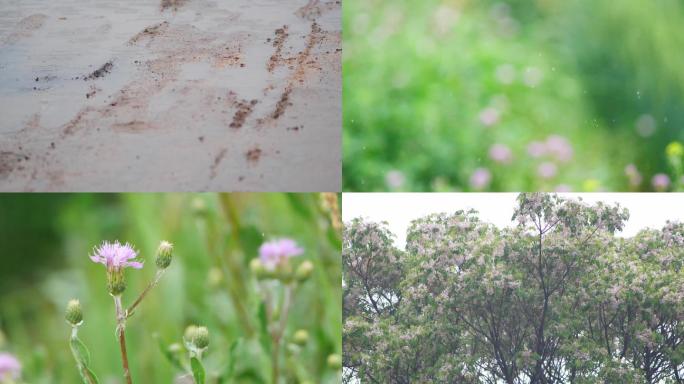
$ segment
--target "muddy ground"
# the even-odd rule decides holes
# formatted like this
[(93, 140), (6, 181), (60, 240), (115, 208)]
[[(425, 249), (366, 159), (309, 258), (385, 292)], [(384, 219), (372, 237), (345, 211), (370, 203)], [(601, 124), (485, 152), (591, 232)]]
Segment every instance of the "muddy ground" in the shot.
[(188, 191), (211, 190), (238, 191), (332, 191), (340, 189), (341, 163), (341, 2), (321, 0), (307, 7), (307, 0), (116, 0), (106, 1), (66, 0), (3, 0), (0, 4), (0, 191)]

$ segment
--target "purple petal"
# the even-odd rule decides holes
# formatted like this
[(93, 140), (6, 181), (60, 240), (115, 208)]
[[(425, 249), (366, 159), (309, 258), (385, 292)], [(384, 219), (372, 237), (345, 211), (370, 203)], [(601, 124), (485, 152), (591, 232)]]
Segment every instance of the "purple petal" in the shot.
[(126, 267), (131, 267), (135, 269), (139, 269), (143, 268), (143, 263), (134, 261), (127, 261), (129, 262), (125, 262), (124, 265)]

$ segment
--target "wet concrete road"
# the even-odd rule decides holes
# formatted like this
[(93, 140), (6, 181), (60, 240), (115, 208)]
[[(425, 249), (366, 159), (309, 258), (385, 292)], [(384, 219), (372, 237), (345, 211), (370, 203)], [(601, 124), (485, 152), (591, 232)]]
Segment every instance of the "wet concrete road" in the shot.
[(341, 2), (323, 0), (307, 8), (307, 0), (166, 0), (158, 1), (122, 0), (104, 1), (68, 0), (0, 0), (0, 190), (5, 191), (335, 191), (340, 189), (341, 161)]

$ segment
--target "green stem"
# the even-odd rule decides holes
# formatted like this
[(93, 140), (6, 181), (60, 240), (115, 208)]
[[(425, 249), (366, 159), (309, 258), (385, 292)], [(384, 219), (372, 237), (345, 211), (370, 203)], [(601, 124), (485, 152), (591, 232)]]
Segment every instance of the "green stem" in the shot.
[(272, 368), (273, 384), (277, 384), (279, 382), (280, 370), (279, 364), (280, 350), (280, 345), (285, 329), (288, 315), (292, 300), (292, 285), (286, 285), (280, 316), (274, 328), (271, 333), (272, 339)]
[(125, 328), (126, 314), (124, 313), (121, 301), (121, 295), (113, 296), (115, 304), (117, 321), (117, 326), (116, 331), (119, 341), (122, 359), (123, 368), (124, 372), (124, 378), (127, 384), (132, 384), (132, 380), (129, 367), (125, 338)]
[(150, 290), (158, 284), (166, 269), (158, 269), (155, 276), (154, 280), (147, 285), (146, 287), (133, 304), (123, 313), (126, 319), (130, 317), (133, 313), (134, 309), (139, 305), (146, 296)]
[(273, 342), (272, 351), (272, 368), (273, 384), (277, 384), (278, 383), (279, 373), (279, 346), (280, 340), (275, 338), (274, 338)]
[[(87, 366), (89, 363), (82, 360), (84, 358), (82, 354), (83, 352), (78, 353), (75, 349), (74, 343), (79, 343), (76, 345), (83, 345), (78, 338), (78, 329), (79, 325), (72, 325), (70, 340), (70, 348), (73, 356), (77, 364), (77, 368), (83, 380), (88, 384), (99, 384), (93, 373), (91, 372), (89, 367)], [(89, 357), (89, 353), (86, 349), (86, 353)], [(10, 382), (6, 384), (10, 384), (14, 382)], [(85, 349), (85, 346), (82, 347)]]

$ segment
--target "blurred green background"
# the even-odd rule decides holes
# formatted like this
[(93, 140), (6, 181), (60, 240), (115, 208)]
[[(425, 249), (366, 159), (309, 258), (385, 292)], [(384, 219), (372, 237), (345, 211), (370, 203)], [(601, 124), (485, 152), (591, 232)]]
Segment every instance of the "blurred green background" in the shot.
[(122, 381), (120, 352), (116, 340), (113, 302), (106, 289), (105, 267), (88, 260), (92, 248), (107, 239), (133, 243), (147, 263), (143, 270), (126, 270), (128, 287), (123, 296), (124, 304), (130, 304), (155, 274), (154, 255), (160, 240), (168, 240), (175, 245), (174, 260), (158, 286), (154, 288), (127, 323), (127, 341), (134, 383), (171, 383), (179, 372), (165, 358), (162, 350), (174, 342), (180, 342), (185, 327), (190, 324), (207, 325), (211, 333), (211, 344), (204, 360), (209, 375), (230, 372), (224, 382), (249, 383), (270, 382), (269, 342), (260, 313), (256, 282), (249, 271), (248, 262), (258, 255), (258, 247), (264, 241), (279, 237), (291, 237), (306, 249), (296, 261), (311, 260), (315, 266), (314, 274), (296, 293), (285, 337), (302, 328), (308, 330), (311, 339), (295, 361), (285, 360), (288, 382), (311, 380), (316, 383), (339, 382), (338, 372), (327, 367), (326, 360), (330, 354), (341, 353), (341, 272), (339, 227), (335, 227), (337, 195), (295, 194), (5, 194), (0, 196), (0, 317), (0, 351), (10, 351), (23, 363), (23, 381), (27, 383), (76, 383), (80, 381), (68, 344), (70, 329), (63, 317), (68, 299), (79, 298), (83, 306), (85, 322), (78, 334), (92, 352), (92, 367), (103, 383), (117, 383)]
[(666, 156), (665, 146), (684, 137), (684, 0), (631, 0), (609, 1), (579, 0), (424, 0), (347, 0), (344, 4), (344, 57), (343, 61), (344, 127), (344, 189), (354, 191), (396, 190), (426, 191), (467, 190), (517, 191), (534, 190), (583, 191), (674, 190), (681, 189), (681, 147)]

